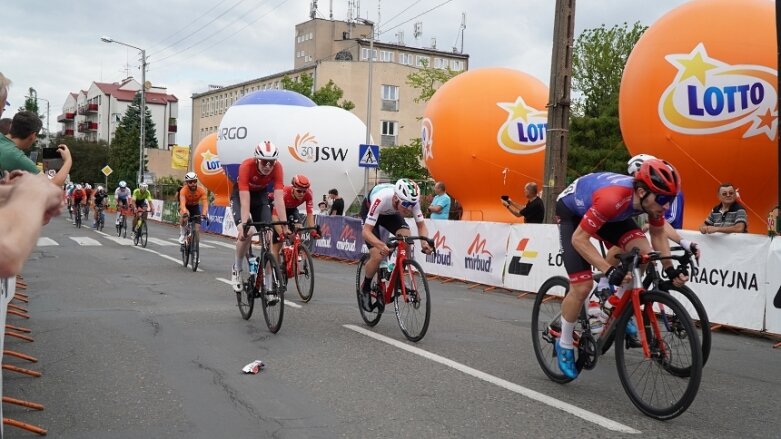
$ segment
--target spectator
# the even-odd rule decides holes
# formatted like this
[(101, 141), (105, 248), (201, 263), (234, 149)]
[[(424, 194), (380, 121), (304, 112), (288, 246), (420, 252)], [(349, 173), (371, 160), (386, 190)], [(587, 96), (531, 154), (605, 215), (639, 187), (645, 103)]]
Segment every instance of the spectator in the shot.
[(502, 203), (511, 213), (517, 217), (523, 216), (525, 223), (544, 223), (544, 206), (542, 201), (538, 194), (538, 188), (535, 182), (530, 182), (525, 185), (525, 195), (527, 199), (527, 203), (523, 206), (509, 198), (505, 199), (502, 199)]
[(328, 210), (328, 206), (326, 201), (320, 201), (318, 204), (319, 211), (316, 213), (319, 215), (323, 215), (328, 216), (329, 212)]
[(775, 206), (769, 213), (767, 218), (768, 230), (768, 236), (773, 237), (778, 235), (778, 220), (779, 206)]
[[(23, 152), (31, 147), (37, 139), (37, 133), (43, 127), (40, 119), (35, 113), (28, 111), (20, 111), (14, 116), (9, 134), (0, 138), (0, 168), (6, 171), (19, 170), (24, 170), (37, 175), (40, 171), (33, 161), (28, 158)], [(66, 145), (60, 144), (58, 149), (63, 159), (63, 164), (61, 168), (51, 180), (55, 185), (60, 186), (64, 184), (72, 165), (71, 155)]]
[(736, 191), (731, 183), (725, 182), (719, 186), (718, 192), (720, 203), (715, 206), (705, 221), (700, 227), (700, 231), (704, 234), (717, 233), (738, 233), (747, 232), (747, 215), (745, 209), (740, 203), (736, 201)]
[(332, 199), (332, 203), (329, 214), (332, 216), (337, 215), (341, 216), (344, 212), (344, 202), (343, 198), (339, 197), (337, 189), (333, 189), (329, 190), (328, 194), (330, 199)]
[(44, 179), (26, 172), (17, 170), (8, 174), (0, 183), (0, 216), (3, 220), (4, 229), (0, 236), (0, 278), (15, 276), (21, 272), (24, 262), (35, 246), (43, 224), (47, 223), (54, 216), (59, 215), (63, 202), (61, 189)]
[(443, 182), (440, 181), (435, 184), (434, 189), (435, 195), (432, 201), (428, 207), (431, 219), (449, 219), (449, 217), (451, 206), (451, 197), (446, 192), (446, 188)]
[[(10, 130), (12, 119), (8, 118), (4, 118), (0, 119), (0, 135), (4, 136), (8, 134)], [(1, 114), (3, 112), (1, 111), (0, 111)]]

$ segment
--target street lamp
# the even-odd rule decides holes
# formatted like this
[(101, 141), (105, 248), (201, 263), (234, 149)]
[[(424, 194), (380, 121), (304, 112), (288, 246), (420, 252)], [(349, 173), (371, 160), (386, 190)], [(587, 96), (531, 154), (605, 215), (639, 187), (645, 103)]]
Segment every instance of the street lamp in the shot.
[(50, 132), (49, 120), (50, 118), (50, 101), (44, 98), (39, 98), (37, 95), (37, 91), (33, 88), (31, 88), (31, 96), (25, 96), (25, 98), (32, 98), (32, 99), (45, 101), (47, 105), (47, 110), (46, 121), (47, 125), (46, 130), (47, 141), (50, 147), (52, 142)]
[[(371, 120), (372, 98), (373, 63), (374, 53), (373, 47), (374, 39), (374, 22), (359, 17), (355, 20), (371, 27), (371, 32), (369, 54), (368, 77), (367, 109), (366, 122), (366, 137), (365, 141), (367, 145), (371, 143)], [(364, 174), (364, 197), (368, 199), (368, 181), (369, 169), (365, 167)]]
[(141, 60), (142, 64), (141, 69), (141, 81), (140, 112), (140, 135), (139, 146), (140, 150), (139, 165), (139, 183), (144, 183), (144, 152), (145, 130), (145, 85), (146, 83), (145, 78), (146, 64), (147, 66), (145, 50), (127, 43), (118, 41), (106, 36), (101, 36), (100, 40), (106, 43), (114, 43), (139, 50), (141, 53)]

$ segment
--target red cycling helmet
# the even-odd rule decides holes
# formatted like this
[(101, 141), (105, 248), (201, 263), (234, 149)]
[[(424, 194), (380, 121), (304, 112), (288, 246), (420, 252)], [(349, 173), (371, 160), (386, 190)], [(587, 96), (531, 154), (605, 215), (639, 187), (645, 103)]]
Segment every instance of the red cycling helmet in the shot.
[(310, 187), (310, 183), (309, 179), (305, 176), (300, 174), (298, 174), (293, 177), (291, 182), (293, 186), (303, 189), (307, 189)]
[(650, 191), (656, 194), (673, 196), (677, 195), (680, 190), (680, 176), (676, 169), (668, 162), (660, 159), (649, 159), (644, 161), (635, 175), (635, 179), (640, 181), (646, 184)]

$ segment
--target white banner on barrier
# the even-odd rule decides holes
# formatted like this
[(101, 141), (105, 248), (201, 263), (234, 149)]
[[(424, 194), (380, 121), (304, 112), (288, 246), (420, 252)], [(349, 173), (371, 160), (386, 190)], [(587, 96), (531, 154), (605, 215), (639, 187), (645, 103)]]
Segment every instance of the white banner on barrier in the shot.
[(233, 216), (231, 206), (227, 206), (225, 212), (223, 220), (223, 230), (222, 234), (228, 236), (233, 237), (237, 237), (238, 233), (237, 229), (235, 225)]
[(516, 224), (511, 227), (507, 249), (507, 255), (504, 272), (504, 288), (529, 292), (536, 292), (547, 279), (554, 276), (567, 276), (560, 253), (560, 247), (558, 226), (550, 224)]
[(153, 199), (151, 202), (153, 211), (154, 209), (154, 214), (148, 216), (148, 219), (158, 221), (162, 221), (162, 217), (164, 204), (163, 200)]
[[(774, 238), (769, 246), (767, 262), (767, 272), (766, 303), (765, 326), (768, 332), (776, 334), (781, 334), (781, 308), (781, 269), (781, 238)], [(777, 303), (779, 307), (775, 307)]]
[[(0, 279), (0, 351), (4, 350), (5, 326), (8, 304), (15, 295), (16, 277), (6, 278)], [(2, 376), (0, 376), (0, 395), (3, 395)], [(0, 438), (3, 438), (3, 425), (0, 425)], [(0, 418), (2, 418), (3, 412), (1, 404), (0, 407)]]
[[(428, 236), (435, 241), (436, 256), (425, 255), (420, 252), (420, 246), (417, 247), (415, 258), (428, 274), (447, 276), (493, 286), (501, 286), (504, 261), (506, 257), (506, 245), (511, 225), (503, 223), (431, 220), (427, 219)], [(412, 220), (408, 219), (413, 234), (417, 234), (417, 228)]]
[(770, 241), (766, 236), (741, 234), (720, 234), (703, 235), (697, 232), (680, 230), (680, 236), (700, 244), (702, 253), (698, 269), (693, 272), (687, 285), (698, 295), (706, 309), (711, 323), (719, 323), (748, 329), (763, 330), (767, 284), (768, 254)]

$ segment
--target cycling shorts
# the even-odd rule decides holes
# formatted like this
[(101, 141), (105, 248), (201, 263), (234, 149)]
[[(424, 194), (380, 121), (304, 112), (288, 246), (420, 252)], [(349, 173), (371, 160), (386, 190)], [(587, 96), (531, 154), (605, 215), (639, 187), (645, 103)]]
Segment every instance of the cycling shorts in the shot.
[[(387, 230), (390, 233), (395, 235), (399, 229), (410, 229), (403, 217), (398, 213), (387, 215), (379, 215), (376, 223), (373, 229), (374, 236), (381, 240), (379, 228), (381, 226)], [(360, 215), (362, 220), (362, 224), (364, 223), (368, 215), (370, 206), (367, 198), (363, 203), (361, 208)], [(367, 248), (372, 248), (372, 245), (366, 242)]]
[(116, 202), (117, 202), (118, 207), (120, 204), (127, 208), (129, 199), (127, 198), (117, 198)]
[(144, 200), (135, 200), (135, 207), (138, 208), (146, 208), (147, 204), (147, 200), (143, 199)]
[(191, 218), (195, 216), (200, 216), (201, 214), (201, 206), (198, 204), (194, 205), (185, 205), (185, 207), (190, 217)]
[[(271, 222), (272, 218), (270, 202), (267, 191), (257, 192), (250, 191), (250, 213), (251, 221), (256, 222), (262, 222), (266, 223)], [(238, 188), (236, 187), (232, 193), (230, 206), (233, 214), (234, 222), (237, 225), (241, 223), (241, 206)]]

